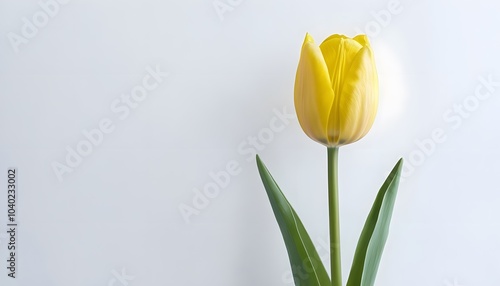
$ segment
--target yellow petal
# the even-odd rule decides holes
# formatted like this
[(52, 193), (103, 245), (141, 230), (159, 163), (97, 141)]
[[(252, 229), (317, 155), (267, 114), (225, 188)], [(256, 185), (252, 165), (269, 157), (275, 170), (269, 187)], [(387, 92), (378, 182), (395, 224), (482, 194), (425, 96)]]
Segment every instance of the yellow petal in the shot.
[(312, 139), (323, 144), (327, 144), (327, 134), (328, 118), (334, 98), (334, 94), (331, 85), (327, 66), (320, 49), (314, 42), (313, 38), (307, 33), (302, 47), (301, 54), (296, 76), (294, 92), (294, 100), (296, 111), (300, 125), (306, 134)]
[(332, 35), (324, 41), (320, 46), (322, 53), (328, 68), (332, 88), (335, 94), (339, 94), (346, 74), (350, 67), (354, 58), (362, 47), (362, 45), (355, 40), (346, 37), (342, 35)]
[(334, 34), (330, 36), (323, 41), (323, 43), (330, 40), (335, 39), (341, 38), (344, 39), (348, 39), (348, 37), (344, 35), (338, 34)]
[(367, 36), (363, 34), (358, 34), (360, 35), (355, 36), (353, 39), (363, 46), (370, 46), (369, 41)]
[(364, 46), (355, 57), (349, 70), (346, 74), (340, 94), (335, 99), (329, 120), (329, 143), (341, 145), (354, 142), (362, 138), (370, 129), (374, 121), (378, 105), (378, 80), (372, 52), (370, 46)]

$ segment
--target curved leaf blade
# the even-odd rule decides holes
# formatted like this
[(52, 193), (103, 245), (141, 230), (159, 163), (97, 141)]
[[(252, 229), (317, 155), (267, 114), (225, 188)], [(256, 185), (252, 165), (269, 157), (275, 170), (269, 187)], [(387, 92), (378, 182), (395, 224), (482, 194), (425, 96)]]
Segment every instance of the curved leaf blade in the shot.
[(260, 175), (268, 196), (275, 216), (281, 231), (287, 250), (292, 270), (296, 285), (305, 286), (330, 286), (330, 280), (322, 262), (308, 234), (299, 217), (290, 204), (258, 155), (257, 156), (257, 164)]
[(382, 254), (387, 238), (394, 205), (400, 178), (403, 161), (401, 158), (392, 170), (380, 189), (366, 221), (359, 239), (347, 284), (347, 286), (373, 286), (375, 281), (376, 276)]

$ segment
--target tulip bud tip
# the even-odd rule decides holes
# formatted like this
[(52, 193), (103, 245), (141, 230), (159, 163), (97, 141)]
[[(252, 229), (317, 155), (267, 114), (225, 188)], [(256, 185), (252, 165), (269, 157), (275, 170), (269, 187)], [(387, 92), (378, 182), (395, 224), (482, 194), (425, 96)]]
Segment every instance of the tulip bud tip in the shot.
[(314, 40), (312, 36), (307, 32), (306, 33), (305, 37), (304, 42), (314, 42)]

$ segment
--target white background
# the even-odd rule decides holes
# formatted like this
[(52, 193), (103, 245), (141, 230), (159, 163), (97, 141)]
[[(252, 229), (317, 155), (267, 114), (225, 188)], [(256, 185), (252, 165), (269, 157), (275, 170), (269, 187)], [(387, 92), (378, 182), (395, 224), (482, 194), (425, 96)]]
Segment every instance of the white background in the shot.
[[(332, 33), (370, 35), (380, 78), (380, 109), (373, 128), (363, 140), (340, 149), (340, 186), (343, 272), (346, 279), (359, 233), (379, 186), (400, 156), (405, 158), (405, 178), (400, 187), (390, 233), (377, 278), (376, 285), (395, 286), (445, 285), (482, 286), (499, 285), (500, 197), (498, 187), (500, 86), (493, 87), (489, 98), (478, 100), (475, 91), (489, 92), (479, 78), (500, 81), (500, 6), (494, 1), (248, 1), (227, 0), (165, 1), (101, 1), (77, 0), (51, 7), (53, 14), (43, 23), (44, 10), (37, 1), (0, 1), (0, 171), (1, 175), (0, 218), (0, 285), (131, 285), (291, 285), (287, 252), (251, 155), (243, 153), (250, 147), (247, 137), (264, 136), (277, 111), (293, 113), (293, 89), (295, 72), (304, 35), (308, 31), (319, 43)], [(303, 220), (323, 256), (326, 250), (320, 246), (327, 238), (326, 148), (307, 138), (294, 118), (289, 121), (261, 147), (260, 155)], [(7, 278), (6, 201), (6, 172), (10, 166), (18, 169), (18, 279)], [(107, 117), (115, 128), (59, 181), (53, 163), (66, 164), (67, 147), (74, 149), (86, 139), (82, 132), (95, 129)], [(210, 174), (225, 170), (228, 162), (237, 162), (239, 173), (186, 222), (178, 207), (193, 206), (194, 194), (214, 181)], [(111, 108), (113, 102), (141, 85), (149, 67), (169, 74), (122, 120)], [(41, 24), (36, 31), (27, 32), (25, 19)], [(440, 142), (429, 143), (434, 132), (443, 133)], [(121, 271), (134, 278), (122, 281), (116, 278)], [(13, 45), (13, 34), (26, 40)], [(462, 104), (463, 113), (453, 111)]]

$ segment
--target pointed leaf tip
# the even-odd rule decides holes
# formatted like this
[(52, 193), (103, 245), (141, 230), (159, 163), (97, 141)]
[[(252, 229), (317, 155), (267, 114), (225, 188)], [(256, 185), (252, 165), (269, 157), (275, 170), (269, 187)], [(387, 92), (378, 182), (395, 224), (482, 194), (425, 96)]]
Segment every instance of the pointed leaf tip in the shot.
[(265, 166), (262, 161), (259, 155), (257, 153), (256, 158), (256, 162), (259, 170), (260, 172), (260, 170), (265, 168)]
[(398, 160), (397, 165), (400, 166), (404, 163), (404, 159), (402, 157)]

